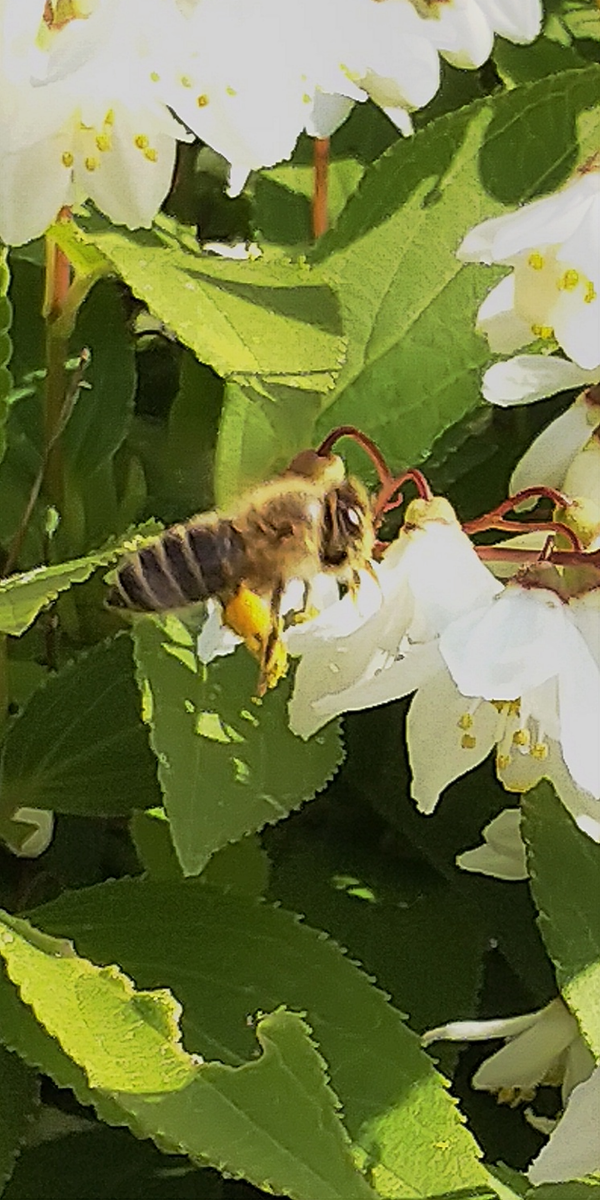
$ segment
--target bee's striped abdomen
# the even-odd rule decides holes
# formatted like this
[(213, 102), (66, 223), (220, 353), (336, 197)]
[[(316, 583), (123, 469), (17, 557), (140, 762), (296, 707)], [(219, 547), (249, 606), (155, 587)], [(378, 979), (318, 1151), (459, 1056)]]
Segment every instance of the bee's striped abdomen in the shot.
[(108, 597), (108, 605), (142, 612), (156, 612), (182, 608), (228, 591), (237, 585), (243, 573), (244, 555), (243, 539), (227, 519), (209, 524), (205, 522), (174, 526), (153, 544), (142, 549), (124, 561), (117, 571), (116, 581)]

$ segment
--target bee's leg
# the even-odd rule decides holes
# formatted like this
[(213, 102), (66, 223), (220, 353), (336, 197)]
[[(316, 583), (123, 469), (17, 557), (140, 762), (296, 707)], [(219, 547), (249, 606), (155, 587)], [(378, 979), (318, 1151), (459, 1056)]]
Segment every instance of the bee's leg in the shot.
[[(259, 661), (261, 666), (257, 691), (259, 695), (264, 695), (265, 691), (274, 686), (285, 673), (287, 666), (287, 654), (279, 637), (280, 631), (279, 607), (282, 596), (272, 598), (270, 606), (258, 595), (242, 584), (226, 600), (223, 596), (223, 618), (227, 625), (243, 639), (247, 648)], [(275, 606), (275, 619), (272, 613)]]
[(271, 595), (270, 608), (270, 626), (264, 645), (261, 661), (261, 667), (258, 684), (258, 695), (262, 697), (268, 689), (273, 687), (285, 672), (287, 664), (287, 655), (281, 640), (282, 623), (280, 613), (281, 602), (285, 585), (283, 579), (279, 579), (275, 584)]

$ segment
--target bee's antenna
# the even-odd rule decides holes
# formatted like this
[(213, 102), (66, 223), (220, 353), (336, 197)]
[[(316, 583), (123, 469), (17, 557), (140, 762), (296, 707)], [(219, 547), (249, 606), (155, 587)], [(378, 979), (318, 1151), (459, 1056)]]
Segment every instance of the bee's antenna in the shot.
[(390, 484), (393, 477), (381, 452), (371, 438), (354, 426), (339, 426), (328, 435), (317, 449), (318, 456), (328, 456), (336, 442), (343, 437), (349, 437), (362, 447), (368, 455), (376, 468), (382, 488), (387, 488)]

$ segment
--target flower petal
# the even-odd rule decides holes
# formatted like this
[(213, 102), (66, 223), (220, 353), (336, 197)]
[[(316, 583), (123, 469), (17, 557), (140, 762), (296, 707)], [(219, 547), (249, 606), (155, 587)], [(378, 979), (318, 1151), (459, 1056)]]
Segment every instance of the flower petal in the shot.
[(480, 307), (477, 315), (476, 326), (487, 338), (492, 353), (504, 354), (509, 353), (531, 342), (532, 338), (531, 327), (514, 309), (515, 282), (514, 274), (511, 273), (490, 291)]
[(600, 670), (577, 628), (569, 626), (564, 630), (569, 643), (565, 648), (565, 661), (560, 672), (558, 683), (560, 726), (560, 739), (565, 762), (576, 784), (592, 795), (596, 800), (600, 800)]
[(525, 847), (520, 832), (520, 822), (521, 814), (519, 808), (506, 808), (481, 830), (484, 840), (482, 844), (457, 856), (456, 863), (462, 869), (508, 880), (520, 880), (528, 878)]
[(540, 1084), (556, 1060), (576, 1038), (580, 1037), (579, 1027), (576, 1020), (560, 999), (552, 1002), (537, 1015), (537, 1019), (482, 1064), (472, 1079), (472, 1087), (482, 1090), (498, 1091), (504, 1088), (517, 1088), (528, 1090)]
[(412, 774), (411, 794), (420, 813), (432, 814), (443, 790), (451, 783), (479, 765), (489, 754), (494, 744), (497, 715), (491, 705), (481, 705), (473, 715), (468, 749), (463, 743), (461, 723), (469, 704), (458, 691), (449, 673), (443, 668), (422, 681), (410, 707), (406, 723), (406, 739)]
[(543, 15), (541, 0), (476, 0), (495, 32), (508, 40), (521, 44), (531, 42), (540, 32)]
[(466, 696), (479, 696), (489, 700), (514, 700), (557, 674), (563, 662), (568, 635), (566, 631), (568, 621), (561, 602), (554, 593), (543, 589), (528, 590), (509, 584), (492, 603), (455, 621), (441, 634), (440, 651), (460, 691)]
[(481, 390), (486, 400), (504, 407), (536, 401), (573, 387), (596, 382), (598, 373), (585, 370), (568, 360), (554, 356), (534, 355), (519, 355), (505, 362), (496, 363), (485, 372)]
[(574, 458), (583, 448), (589, 440), (592, 432), (589, 422), (589, 407), (577, 400), (563, 413), (550, 424), (532, 443), (517, 465), (510, 481), (510, 494), (537, 485), (541, 485), (561, 489), (568, 470)]
[(60, 208), (71, 201), (72, 193), (71, 174), (61, 160), (61, 153), (64, 148), (64, 134), (60, 131), (51, 137), (25, 147), (16, 153), (3, 155), (0, 176), (0, 240), (9, 245), (21, 245), (41, 235), (55, 219)]
[(563, 1115), (547, 1144), (529, 1167), (528, 1178), (533, 1185), (573, 1180), (600, 1171), (600, 1066), (597, 1066), (588, 1080), (576, 1087), (570, 1097)]
[(544, 760), (540, 761), (527, 754), (516, 754), (511, 757), (510, 762), (497, 768), (498, 777), (505, 788), (512, 793), (525, 793), (538, 784), (541, 778), (546, 778), (551, 782), (563, 804), (570, 813), (579, 829), (594, 841), (600, 844), (600, 804), (587, 792), (577, 786), (571, 776), (564, 762), (559, 743), (553, 739), (547, 738), (548, 755)]

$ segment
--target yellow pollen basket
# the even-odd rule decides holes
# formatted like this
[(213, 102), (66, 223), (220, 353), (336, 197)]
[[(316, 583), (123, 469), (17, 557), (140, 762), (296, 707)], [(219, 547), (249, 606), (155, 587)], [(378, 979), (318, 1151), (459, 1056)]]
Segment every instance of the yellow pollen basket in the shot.
[[(242, 638), (247, 648), (256, 659), (262, 660), (272, 628), (272, 621), (270, 609), (263, 599), (247, 588), (242, 586), (235, 595), (224, 607), (223, 617), (227, 625)], [(267, 689), (273, 688), (286, 673), (288, 663), (286, 650), (279, 637), (272, 649), (264, 682)]]

